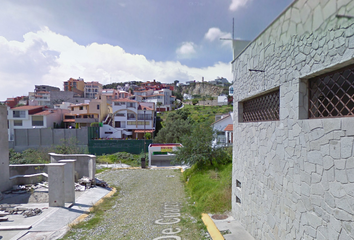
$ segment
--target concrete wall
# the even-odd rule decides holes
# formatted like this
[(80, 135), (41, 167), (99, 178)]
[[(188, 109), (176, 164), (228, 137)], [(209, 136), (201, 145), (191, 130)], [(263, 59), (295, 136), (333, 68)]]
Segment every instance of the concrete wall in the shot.
[[(354, 1), (346, 0), (297, 0), (287, 9), (233, 61), (234, 85), (234, 125), (232, 214), (257, 239), (354, 239), (354, 156), (353, 152), (354, 134), (354, 118), (307, 119), (307, 80), (311, 77), (331, 71), (353, 63), (354, 51), (354, 19), (336, 17), (336, 13), (354, 16)], [(280, 89), (280, 121), (242, 123), (242, 101), (249, 99), (276, 88)], [(264, 72), (252, 72), (248, 69), (266, 70)], [(236, 196), (241, 202), (236, 203)]]
[(9, 155), (8, 140), (7, 119), (7, 110), (6, 106), (0, 106), (0, 192), (8, 189), (11, 187), (11, 183), (9, 179)]
[(61, 160), (69, 159), (72, 160), (76, 160), (75, 165), (75, 169), (78, 178), (83, 178), (81, 177), (85, 176), (91, 179), (95, 179), (96, 165), (96, 156), (94, 155), (82, 154), (61, 154), (49, 153), (50, 157), (50, 162), (53, 163), (57, 163)]
[(11, 164), (10, 166), (9, 164), (11, 184), (13, 185), (26, 184), (33, 184), (38, 183), (44, 181), (48, 181), (48, 164)]
[(64, 140), (70, 141), (72, 139), (76, 139), (78, 147), (86, 148), (88, 144), (88, 132), (87, 128), (77, 129), (53, 129), (47, 128), (45, 129), (15, 129), (15, 140), (13, 144), (15, 151), (22, 151), (29, 148), (52, 147), (50, 146), (63, 144)]

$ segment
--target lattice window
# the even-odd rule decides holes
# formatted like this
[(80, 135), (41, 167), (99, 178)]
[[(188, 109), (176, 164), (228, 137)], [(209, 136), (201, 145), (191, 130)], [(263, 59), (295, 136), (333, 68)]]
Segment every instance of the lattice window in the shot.
[(248, 122), (269, 121), (274, 121), (279, 120), (279, 108), (280, 104), (279, 95), (279, 90), (274, 91), (261, 96), (251, 99), (247, 101), (243, 102), (243, 122)]
[(354, 65), (329, 73), (319, 76), (309, 80), (309, 118), (339, 117), (342, 116), (350, 116), (354, 115)]

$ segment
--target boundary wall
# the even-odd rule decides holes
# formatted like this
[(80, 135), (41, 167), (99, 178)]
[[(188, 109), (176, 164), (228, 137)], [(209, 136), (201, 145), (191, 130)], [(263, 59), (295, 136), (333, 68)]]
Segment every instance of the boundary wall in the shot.
[[(354, 17), (354, 1), (346, 0), (296, 0), (281, 15), (237, 56), (233, 62), (234, 86), (234, 138), (233, 157), (232, 210), (233, 216), (240, 221), (247, 231), (257, 239), (354, 239), (354, 154), (353, 150), (354, 138), (354, 117), (308, 119), (308, 79), (336, 70), (354, 63)], [(243, 102), (277, 89), (280, 91), (279, 121), (257, 122), (242, 122)]]

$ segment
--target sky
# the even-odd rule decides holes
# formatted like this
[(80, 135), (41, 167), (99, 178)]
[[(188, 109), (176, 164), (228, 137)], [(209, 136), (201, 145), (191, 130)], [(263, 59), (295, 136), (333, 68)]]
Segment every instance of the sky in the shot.
[(26, 95), (34, 90), (35, 85), (49, 85), (63, 88), (63, 82), (71, 78), (83, 78), (86, 82), (97, 81), (103, 84), (132, 81), (157, 81), (168, 83), (178, 80), (184, 82), (192, 80), (201, 81), (203, 76), (207, 82), (223, 76), (232, 82), (231, 61), (233, 60), (231, 41), (219, 38), (232, 38), (232, 22), (234, 17), (234, 39), (253, 40), (292, 3), (292, 0), (59, 0), (0, 0), (0, 100), (6, 100), (6, 98)]

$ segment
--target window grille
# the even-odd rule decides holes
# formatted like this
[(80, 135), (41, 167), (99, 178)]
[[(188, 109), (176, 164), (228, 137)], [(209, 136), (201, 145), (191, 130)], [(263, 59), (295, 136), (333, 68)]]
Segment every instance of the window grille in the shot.
[(269, 121), (274, 121), (279, 120), (279, 108), (280, 104), (279, 95), (279, 90), (274, 91), (261, 96), (251, 99), (247, 101), (243, 102), (243, 122), (248, 122)]
[(350, 116), (354, 115), (354, 65), (344, 68), (338, 70), (333, 72), (327, 73), (309, 80), (309, 118), (318, 118), (333, 117)]

